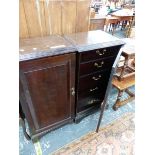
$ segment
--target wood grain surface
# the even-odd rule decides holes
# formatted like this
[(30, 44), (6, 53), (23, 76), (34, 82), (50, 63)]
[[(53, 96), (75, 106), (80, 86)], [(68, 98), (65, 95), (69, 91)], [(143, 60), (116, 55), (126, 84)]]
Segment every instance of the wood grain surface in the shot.
[(20, 34), (19, 38), (28, 38), (33, 37), (46, 36), (56, 34), (60, 34), (60, 35), (73, 33), (78, 32), (83, 32), (88, 31), (90, 15), (90, 0), (39, 0), (20, 0), (19, 11), (20, 11), (19, 20)]

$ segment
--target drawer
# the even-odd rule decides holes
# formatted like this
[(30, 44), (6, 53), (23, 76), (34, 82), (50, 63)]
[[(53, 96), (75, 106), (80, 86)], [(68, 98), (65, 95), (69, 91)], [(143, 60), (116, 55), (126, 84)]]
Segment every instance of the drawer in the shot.
[(101, 71), (105, 69), (110, 69), (112, 66), (114, 62), (115, 58), (116, 57), (111, 57), (109, 58), (104, 59), (100, 59), (93, 61), (92, 61), (85, 63), (80, 64), (80, 74), (79, 72), (80, 76), (87, 74), (90, 74), (94, 72)]
[(93, 87), (84, 91), (78, 91), (78, 100), (80, 100), (88, 96), (93, 96), (99, 94), (103, 93), (102, 94), (104, 95), (105, 90), (106, 92), (106, 86), (108, 85), (100, 85)]
[(94, 50), (93, 50), (81, 53), (80, 56), (80, 61), (83, 62), (84, 62), (97, 59), (103, 58), (111, 56), (116, 56), (118, 53), (121, 46), (114, 46), (112, 47), (105, 48)]
[(99, 86), (105, 87), (104, 86), (105, 84), (106, 86), (110, 75), (110, 70), (105, 70), (107, 71), (98, 72), (94, 74), (89, 75), (84, 77), (79, 78), (78, 92), (88, 91), (92, 91), (96, 88), (97, 90)]
[(102, 102), (104, 98), (104, 94), (102, 93), (98, 94), (100, 93), (96, 94), (93, 94), (88, 96), (87, 94), (84, 94), (82, 98), (79, 98), (78, 102), (77, 103), (77, 112), (80, 112), (89, 108), (93, 106), (96, 106), (97, 104), (101, 104), (101, 102)]

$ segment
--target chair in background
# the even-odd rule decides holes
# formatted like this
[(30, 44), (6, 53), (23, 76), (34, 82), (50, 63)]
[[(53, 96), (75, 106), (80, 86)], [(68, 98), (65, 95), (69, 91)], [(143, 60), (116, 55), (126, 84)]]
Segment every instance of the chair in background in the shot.
[[(132, 45), (126, 44), (122, 50), (122, 57), (124, 57), (124, 64), (118, 65), (115, 76), (113, 77), (112, 84), (118, 90), (118, 94), (117, 99), (113, 107), (114, 110), (116, 110), (120, 107), (131, 101), (135, 98), (135, 94), (130, 91), (129, 90), (130, 87), (134, 85), (135, 85), (135, 55), (134, 46)], [(121, 99), (124, 92), (127, 93), (128, 97), (128, 98), (121, 100), (123, 99)], [(126, 38), (125, 40), (127, 40)], [(130, 40), (129, 38), (128, 40)]]
[[(118, 80), (117, 77), (114, 77), (112, 83), (113, 86), (119, 91), (118, 94), (117, 99), (113, 107), (114, 110), (116, 110), (120, 107), (135, 99), (135, 94), (130, 91), (129, 90), (128, 88), (134, 85), (135, 85), (135, 79), (134, 75), (130, 76), (127, 77), (122, 80)], [(124, 92), (128, 95), (128, 98), (127, 98), (123, 100), (121, 99)]]

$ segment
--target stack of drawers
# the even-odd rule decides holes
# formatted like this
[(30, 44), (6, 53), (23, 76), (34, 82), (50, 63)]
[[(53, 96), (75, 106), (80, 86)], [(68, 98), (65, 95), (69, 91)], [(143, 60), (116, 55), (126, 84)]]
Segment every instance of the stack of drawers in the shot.
[(75, 95), (76, 100), (75, 103), (75, 122), (78, 122), (83, 118), (99, 109), (101, 103), (104, 99), (112, 67), (120, 49), (124, 43), (123, 41), (105, 32), (100, 30), (95, 30), (97, 31), (82, 32), (71, 34), (65, 35), (65, 37), (68, 41), (74, 45), (77, 50), (76, 57), (76, 64)]
[(78, 70), (77, 89), (77, 93), (76, 100), (77, 98), (76, 105), (76, 117), (75, 121), (91, 113), (95, 110), (99, 108), (101, 103), (104, 98), (104, 97), (108, 82), (112, 66), (118, 53), (121, 46), (119, 45), (120, 46), (116, 46), (98, 49), (94, 50), (86, 51), (78, 53), (78, 60), (77, 64)]

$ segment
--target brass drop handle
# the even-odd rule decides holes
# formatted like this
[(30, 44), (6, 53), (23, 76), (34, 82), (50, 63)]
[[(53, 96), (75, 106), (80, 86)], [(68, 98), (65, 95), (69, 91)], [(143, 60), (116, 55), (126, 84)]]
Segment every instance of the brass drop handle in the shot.
[(106, 49), (103, 49), (103, 52), (106, 52)]
[(101, 56), (105, 54), (104, 51), (105, 53), (104, 49), (101, 53), (98, 49), (96, 52), (96, 53)]
[(75, 88), (73, 88), (75, 87), (71, 88), (71, 92), (72, 96), (75, 96)]
[(100, 66), (98, 63), (94, 63), (94, 66), (98, 67), (96, 68), (101, 68), (103, 66), (104, 62), (103, 60), (100, 64)]
[(102, 76), (100, 74), (97, 79), (97, 77), (92, 77), (92, 79), (96, 81), (100, 79)]
[(94, 91), (98, 89), (98, 87), (93, 88), (95, 89), (90, 89), (90, 92)]
[(87, 103), (89, 104), (93, 104), (94, 102), (94, 100), (92, 100)]
[(89, 101), (88, 104), (92, 104), (99, 101), (98, 99), (93, 99)]

